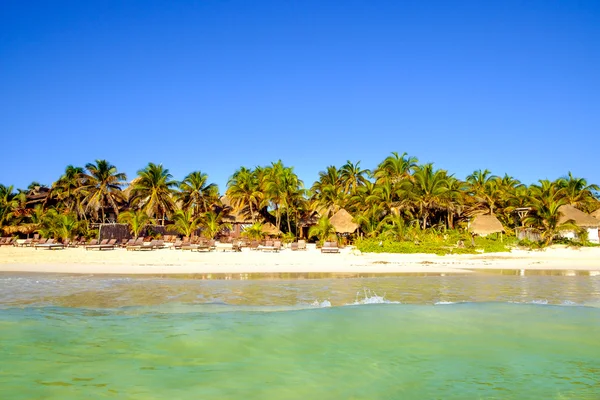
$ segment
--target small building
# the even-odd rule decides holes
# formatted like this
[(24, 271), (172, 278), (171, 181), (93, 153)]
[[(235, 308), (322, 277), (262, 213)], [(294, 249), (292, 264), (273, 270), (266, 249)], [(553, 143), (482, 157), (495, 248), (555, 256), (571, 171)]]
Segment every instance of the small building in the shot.
[(346, 210), (341, 209), (333, 215), (330, 219), (331, 224), (335, 227), (336, 233), (349, 234), (354, 233), (358, 228), (358, 224), (353, 222), (353, 218)]
[[(570, 205), (564, 205), (559, 208), (559, 212), (562, 214), (559, 220), (559, 225), (571, 221), (581, 228), (586, 229), (588, 236), (588, 240), (593, 243), (599, 243), (600, 241), (598, 232), (600, 227), (600, 221), (592, 216)], [(577, 239), (577, 232), (570, 230), (561, 231), (561, 236), (566, 238), (573, 239)]]
[(502, 224), (495, 215), (489, 214), (491, 215), (476, 215), (471, 221), (468, 228), (469, 232), (481, 236), (486, 236), (495, 233), (499, 233), (506, 232)]

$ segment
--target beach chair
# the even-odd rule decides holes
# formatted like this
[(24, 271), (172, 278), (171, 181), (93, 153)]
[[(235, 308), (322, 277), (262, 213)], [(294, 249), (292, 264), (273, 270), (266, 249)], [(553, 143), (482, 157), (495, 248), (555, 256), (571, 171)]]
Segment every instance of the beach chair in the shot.
[(61, 243), (56, 243), (53, 238), (47, 240), (43, 243), (41, 243), (41, 241), (34, 245), (35, 250), (40, 249), (46, 249), (51, 250), (60, 249), (64, 249), (64, 245)]
[(322, 247), (321, 250), (322, 253), (339, 253), (339, 248), (337, 244), (337, 242), (325, 242)]
[(303, 239), (299, 240), (298, 241), (298, 250), (306, 250), (307, 248), (306, 244), (306, 240), (301, 240)]
[(136, 238), (132, 244), (127, 243), (129, 244), (126, 246), (126, 250), (137, 250), (142, 246), (144, 245), (144, 238), (142, 237), (138, 237), (137, 240)]
[(97, 251), (106, 250), (114, 250), (116, 245), (117, 239), (105, 239), (99, 244), (86, 246), (86, 250), (99, 250)]

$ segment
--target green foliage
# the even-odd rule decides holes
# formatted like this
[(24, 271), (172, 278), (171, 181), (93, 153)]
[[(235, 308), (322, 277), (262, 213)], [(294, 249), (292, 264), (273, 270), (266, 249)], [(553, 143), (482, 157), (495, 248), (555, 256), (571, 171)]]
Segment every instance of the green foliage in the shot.
[[(406, 240), (400, 241), (390, 239), (383, 235), (377, 238), (372, 238), (360, 239), (355, 243), (357, 248), (362, 252), (383, 253), (397, 253), (412, 254), (421, 253), (442, 255), (451, 254), (469, 254), (503, 252), (510, 251), (510, 246), (515, 243), (515, 238), (501, 241), (499, 238), (491, 237), (475, 237), (475, 246), (472, 246), (470, 236), (455, 230), (449, 230), (444, 233), (430, 231), (426, 231), (419, 235), (418, 239), (410, 241)], [(461, 241), (464, 247), (457, 245)]]
[(317, 225), (313, 226), (309, 229), (309, 237), (313, 237), (313, 236), (317, 237), (320, 243), (330, 240), (337, 240), (334, 226), (331, 223), (329, 219), (325, 215), (318, 220)]
[(243, 236), (251, 240), (259, 240), (263, 238), (264, 234), (262, 230), (263, 226), (261, 223), (257, 222), (252, 225), (247, 227), (243, 230), (242, 235)]
[(86, 228), (85, 224), (78, 220), (75, 214), (70, 212), (68, 213), (58, 213), (55, 209), (51, 209), (43, 216), (39, 230), (40, 234), (44, 237), (52, 237), (61, 239), (63, 242), (67, 239), (71, 239), (80, 234), (85, 232)]
[(133, 236), (137, 238), (145, 227), (153, 221), (150, 218), (147, 213), (141, 210), (135, 211), (129, 211), (121, 213), (118, 217), (118, 221), (129, 225), (129, 229)]

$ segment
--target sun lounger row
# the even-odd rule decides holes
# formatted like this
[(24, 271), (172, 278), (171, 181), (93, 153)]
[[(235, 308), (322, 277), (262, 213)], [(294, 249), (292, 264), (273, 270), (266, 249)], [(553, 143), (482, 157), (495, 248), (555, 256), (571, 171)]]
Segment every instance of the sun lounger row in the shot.
[(15, 243), (15, 239), (12, 237), (3, 237), (1, 238), (0, 239), (0, 246), (13, 246)]

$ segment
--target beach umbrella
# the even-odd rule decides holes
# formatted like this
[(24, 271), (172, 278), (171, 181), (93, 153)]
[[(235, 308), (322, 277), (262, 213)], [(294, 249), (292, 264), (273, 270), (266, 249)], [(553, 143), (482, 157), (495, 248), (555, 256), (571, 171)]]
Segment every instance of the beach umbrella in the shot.
[(576, 225), (580, 227), (591, 228), (595, 228), (600, 226), (600, 221), (592, 216), (584, 212), (579, 210), (573, 206), (569, 205), (564, 205), (559, 208), (559, 212), (562, 214), (560, 218), (558, 223), (559, 225), (571, 220), (573, 220)]
[(331, 225), (333, 225), (337, 233), (351, 233), (355, 232), (358, 228), (358, 224), (353, 222), (353, 218), (345, 209), (341, 209), (330, 218)]
[(272, 223), (268, 222), (262, 226), (262, 232), (268, 235), (273, 236), (277, 236), (282, 234), (282, 232), (275, 226)]
[(505, 230), (502, 224), (495, 215), (478, 215), (473, 218), (470, 224), (468, 229), (471, 233), (484, 236), (489, 234), (496, 233), (500, 233), (505, 231)]

